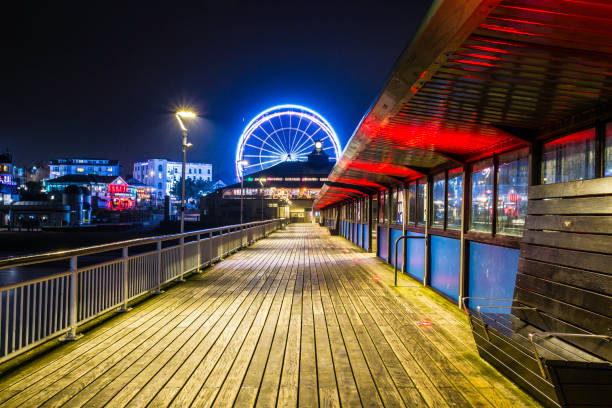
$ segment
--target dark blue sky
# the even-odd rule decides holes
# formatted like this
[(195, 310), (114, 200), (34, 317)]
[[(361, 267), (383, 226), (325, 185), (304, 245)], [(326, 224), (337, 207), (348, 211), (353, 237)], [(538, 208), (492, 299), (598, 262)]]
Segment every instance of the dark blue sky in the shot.
[(25, 5), (3, 10), (1, 18), (2, 74), (0, 81), (0, 149), (10, 148), (20, 166), (54, 158), (79, 156), (115, 158), (120, 160), (126, 173), (130, 173), (133, 161), (156, 157), (180, 158), (179, 141), (180, 135), (171, 113), (180, 104), (192, 104), (202, 116), (190, 135), (195, 147), (189, 154), (189, 160), (212, 162), (216, 178), (232, 181), (235, 147), (244, 124), (261, 110), (280, 103), (304, 104), (325, 116), (335, 129), (343, 146), (384, 83), (396, 59), (408, 43), (427, 11), (430, 0), (394, 2), (222, 2), (166, 3), (162, 7), (150, 2), (109, 2), (51, 3), (47, 6)]

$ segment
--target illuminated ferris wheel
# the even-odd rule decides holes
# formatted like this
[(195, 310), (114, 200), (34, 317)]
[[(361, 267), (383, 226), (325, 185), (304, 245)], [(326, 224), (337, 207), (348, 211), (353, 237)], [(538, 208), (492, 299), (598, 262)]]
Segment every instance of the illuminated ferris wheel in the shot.
[(328, 122), (315, 111), (299, 105), (280, 105), (268, 109), (258, 114), (245, 128), (241, 136), (236, 153), (236, 173), (239, 179), (244, 175), (268, 168), (285, 161), (305, 161), (307, 157), (315, 148), (315, 143), (333, 160), (339, 158), (341, 153), (340, 146), (336, 133)]

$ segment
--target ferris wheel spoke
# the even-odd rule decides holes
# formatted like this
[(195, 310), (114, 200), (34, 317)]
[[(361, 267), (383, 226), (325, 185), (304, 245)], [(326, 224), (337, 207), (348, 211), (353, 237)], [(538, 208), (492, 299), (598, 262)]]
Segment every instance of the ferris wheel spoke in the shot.
[(257, 150), (261, 150), (265, 151), (269, 153), (276, 154), (274, 155), (282, 154), (281, 152), (269, 150), (267, 149), (262, 146), (257, 146), (246, 143), (245, 146), (247, 146)]
[[(267, 143), (267, 138), (269, 138), (269, 134), (268, 137), (267, 136), (266, 140), (262, 139), (253, 133), (252, 132), (252, 136), (261, 141), (262, 143), (267, 144), (270, 146), (280, 154), (283, 154), (282, 150), (278, 150), (281, 149), (283, 148), (279, 146), (278, 148), (268, 142)], [(264, 132), (265, 134), (265, 131)]]
[[(294, 141), (297, 137), (300, 130), (300, 126), (302, 118), (301, 114), (299, 117), (299, 118), (295, 133), (295, 136), (292, 141)], [(294, 145), (292, 143), (292, 146), (290, 146), (290, 152), (291, 152)]]
[[(275, 136), (281, 144), (281, 145), (285, 146), (283, 144), (283, 142), (278, 133), (279, 133), (279, 130), (276, 129), (272, 121), (267, 122), (272, 126), (273, 130), (273, 131), (270, 136)], [(289, 153), (286, 149), (286, 147), (284, 147), (280, 148), (283, 150), (285, 154), (289, 154)]]
[(276, 160), (271, 160), (258, 163), (251, 164), (244, 166), (245, 169), (248, 168), (259, 166), (263, 166), (263, 165), (276, 162), (277, 163), (279, 163), (283, 161), (279, 159), (274, 159)]
[[(305, 135), (307, 135), (307, 131), (310, 126), (312, 123), (312, 121), (310, 121), (310, 122), (306, 128), (302, 133), (300, 137), (297, 142), (296, 142), (294, 146), (299, 146), (299, 144)], [(293, 148), (292, 151), (292, 153), (295, 152), (295, 148)]]
[(279, 158), (279, 156), (277, 155), (262, 155), (250, 154), (246, 154), (242, 156), (244, 157), (259, 158)]
[(321, 130), (321, 128), (319, 128), (312, 134), (307, 136), (309, 137), (295, 150), (301, 149), (305, 144), (307, 149), (308, 147), (309, 149), (309, 145), (306, 145), (306, 144), (310, 141), (314, 144), (315, 137), (314, 139), (314, 137), (319, 130)]

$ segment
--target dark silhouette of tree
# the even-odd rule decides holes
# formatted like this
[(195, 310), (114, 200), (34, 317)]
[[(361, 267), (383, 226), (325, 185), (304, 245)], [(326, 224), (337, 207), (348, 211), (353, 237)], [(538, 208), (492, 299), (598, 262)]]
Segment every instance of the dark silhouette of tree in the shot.
[[(187, 178), (185, 183), (186, 199), (197, 198), (203, 196), (207, 194), (212, 190), (213, 186), (213, 182), (206, 180), (195, 180)], [(179, 179), (173, 186), (171, 192), (174, 196), (180, 197), (181, 195), (182, 179)]]

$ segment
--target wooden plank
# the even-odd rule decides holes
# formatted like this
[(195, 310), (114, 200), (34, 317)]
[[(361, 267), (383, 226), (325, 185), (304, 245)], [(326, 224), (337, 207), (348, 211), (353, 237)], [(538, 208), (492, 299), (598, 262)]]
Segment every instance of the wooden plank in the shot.
[(583, 234), (555, 232), (527, 230), (523, 234), (523, 243), (546, 246), (571, 250), (594, 252), (605, 254), (612, 254), (612, 235)]
[(562, 183), (535, 185), (529, 186), (528, 193), (529, 200), (557, 197), (573, 197), (597, 195), (612, 195), (612, 179), (608, 178), (596, 178), (598, 179), (586, 180), (582, 180)]
[(592, 253), (588, 253), (558, 248), (552, 248), (524, 243), (521, 244), (520, 257), (525, 259), (529, 259), (573, 268), (582, 269), (612, 275), (612, 255)]
[(527, 215), (524, 228), (534, 230), (546, 230), (568, 232), (599, 234), (612, 234), (612, 216), (603, 215), (595, 216), (579, 216), (557, 215)]
[[(597, 334), (612, 335), (612, 319), (608, 317), (547, 297), (541, 295), (519, 287), (515, 287), (515, 298), (524, 303), (535, 307), (539, 310), (549, 314), (559, 319)], [(537, 327), (540, 326), (539, 322), (528, 321)]]
[(518, 272), (530, 275), (553, 282), (587, 290), (609, 296), (612, 296), (612, 276), (588, 271), (580, 269), (561, 266), (533, 260), (520, 258), (518, 266)]
[(527, 215), (608, 215), (612, 214), (612, 197), (590, 197), (588, 198), (556, 199), (540, 200), (530, 200), (528, 204)]
[[(518, 273), (516, 277), (516, 286), (539, 294), (543, 296), (573, 305), (608, 317), (612, 317), (612, 297), (563, 284), (522, 273)], [(557, 315), (562, 319), (564, 315)]]

